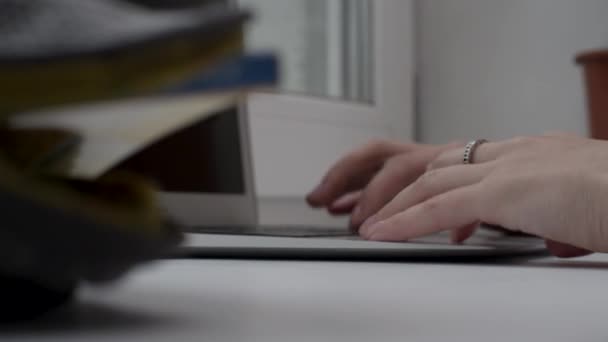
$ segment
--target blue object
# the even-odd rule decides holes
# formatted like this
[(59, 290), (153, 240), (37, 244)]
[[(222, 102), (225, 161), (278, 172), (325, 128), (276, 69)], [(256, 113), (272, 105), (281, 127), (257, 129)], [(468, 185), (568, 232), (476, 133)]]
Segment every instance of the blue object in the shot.
[(212, 69), (197, 75), (176, 87), (169, 89), (169, 93), (185, 93), (194, 92), (217, 91), (250, 87), (257, 86), (271, 86), (276, 84), (279, 80), (278, 59), (274, 54), (267, 53), (265, 54), (254, 54), (241, 56), (223, 63)]

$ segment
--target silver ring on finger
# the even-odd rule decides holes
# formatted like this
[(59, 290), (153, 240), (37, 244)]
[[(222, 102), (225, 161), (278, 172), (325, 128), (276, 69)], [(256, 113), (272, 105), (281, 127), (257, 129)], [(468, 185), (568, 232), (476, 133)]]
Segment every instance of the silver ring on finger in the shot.
[(474, 157), (475, 153), (479, 146), (480, 146), (488, 142), (486, 139), (478, 139), (480, 140), (475, 140), (468, 143), (465, 148), (464, 153), (463, 160), (463, 164), (468, 165), (473, 164), (474, 162)]

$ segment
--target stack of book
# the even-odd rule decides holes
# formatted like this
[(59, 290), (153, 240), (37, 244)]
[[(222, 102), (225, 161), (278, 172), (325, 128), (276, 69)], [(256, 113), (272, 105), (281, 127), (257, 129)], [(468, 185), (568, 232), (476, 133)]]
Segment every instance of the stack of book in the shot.
[(136, 174), (111, 171), (113, 167), (146, 146), (238, 103), (248, 88), (273, 85), (277, 80), (277, 61), (272, 54), (244, 54), (242, 40), (249, 13), (229, 6), (208, 5), (176, 10), (154, 10), (131, 2), (115, 0), (0, 0), (0, 114), (3, 120), (0, 130), (0, 280), (1, 320), (15, 320), (37, 315), (66, 301), (82, 281), (103, 282), (115, 279), (137, 264), (160, 257), (180, 240), (180, 231), (166, 219), (156, 199), (157, 188)]

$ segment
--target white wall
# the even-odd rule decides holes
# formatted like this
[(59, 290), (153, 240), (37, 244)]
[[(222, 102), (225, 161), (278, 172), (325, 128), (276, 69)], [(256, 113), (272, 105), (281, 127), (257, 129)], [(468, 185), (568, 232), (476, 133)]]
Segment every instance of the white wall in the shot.
[(438, 142), (486, 137), (493, 139), (515, 135), (536, 134), (551, 130), (564, 130), (580, 133), (586, 133), (586, 108), (580, 70), (573, 63), (574, 55), (582, 50), (599, 47), (608, 47), (608, 0), (418, 0), (417, 16), (418, 24), (419, 101), (418, 131), (420, 139), (427, 142)]
[(280, 56), (282, 77), (280, 88), (287, 91), (307, 94), (324, 95), (329, 92), (328, 80), (332, 82), (335, 77), (334, 70), (328, 70), (328, 56), (330, 48), (339, 48), (340, 44), (329, 44), (333, 27), (328, 25), (331, 8), (338, 4), (338, 0), (238, 0), (238, 4), (254, 11), (254, 19), (248, 27), (246, 42), (248, 49), (252, 51), (273, 51)]

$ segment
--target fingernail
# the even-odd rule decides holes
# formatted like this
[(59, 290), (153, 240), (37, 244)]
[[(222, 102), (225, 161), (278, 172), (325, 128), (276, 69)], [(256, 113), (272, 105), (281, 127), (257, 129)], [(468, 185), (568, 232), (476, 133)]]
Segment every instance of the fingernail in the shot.
[(328, 180), (327, 178), (323, 178), (314, 189), (313, 192), (316, 193), (322, 192), (322, 191), (326, 186), (328, 182)]
[(364, 222), (361, 226), (360, 230), (361, 234), (367, 234), (367, 233), (370, 228), (375, 222), (377, 218), (377, 215), (374, 215), (372, 216), (366, 220)]
[(367, 237), (363, 237), (367, 240), (370, 241), (382, 241), (382, 240), (377, 234), (375, 235), (371, 235)]
[(306, 200), (311, 204), (319, 204), (320, 200), (321, 192), (322, 190), (320, 185), (312, 191), (307, 195)]
[(385, 221), (381, 221), (376, 223), (369, 228), (369, 232), (367, 237), (365, 238), (372, 241), (394, 241), (394, 235), (392, 238), (390, 232), (388, 233), (387, 234)]
[(331, 207), (336, 208), (341, 208), (347, 205), (351, 204), (351, 200), (348, 198), (342, 197), (331, 204)]
[(350, 226), (353, 228), (359, 228), (360, 222), (359, 218), (361, 214), (361, 208), (358, 204), (353, 210), (352, 215), (351, 213)]
[(369, 240), (374, 240), (374, 237), (380, 232), (378, 231), (382, 231), (382, 221), (381, 221), (369, 225), (365, 231), (360, 235)]
[(316, 187), (309, 193), (308, 197), (314, 197), (318, 195), (318, 194), (321, 190), (321, 186), (320, 185)]
[(377, 233), (378, 227), (374, 224), (363, 234), (361, 236), (368, 240), (377, 240), (378, 232)]

